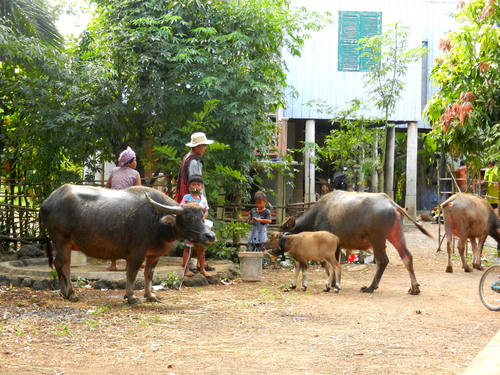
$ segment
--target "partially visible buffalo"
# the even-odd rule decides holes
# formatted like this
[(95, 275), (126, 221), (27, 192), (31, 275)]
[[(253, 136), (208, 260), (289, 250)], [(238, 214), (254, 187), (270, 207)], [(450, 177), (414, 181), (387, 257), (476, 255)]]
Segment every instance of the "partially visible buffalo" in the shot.
[[(295, 266), (294, 275), (290, 289), (296, 289), (299, 272), (302, 271), (302, 290), (305, 291), (308, 285), (307, 280), (307, 261), (317, 261), (321, 263), (327, 273), (328, 279), (324, 291), (328, 293), (333, 286), (334, 293), (338, 293), (341, 288), (341, 267), (337, 259), (340, 255), (340, 242), (338, 237), (327, 231), (318, 231), (316, 232), (302, 232), (298, 234), (287, 234), (280, 232), (274, 232), (270, 237), (269, 245), (272, 249), (271, 254), (276, 256), (281, 255), (287, 252), (295, 259)], [(332, 283), (335, 277), (335, 284)]]
[(389, 262), (386, 250), (386, 240), (392, 243), (398, 252), (409, 273), (411, 281), (411, 287), (408, 292), (415, 295), (420, 293), (419, 286), (413, 268), (413, 258), (406, 244), (403, 229), (403, 217), (405, 216), (415, 224), (421, 232), (432, 238), (426, 230), (407, 215), (404, 209), (399, 206), (384, 193), (361, 193), (336, 190), (324, 195), (311, 209), (298, 219), (290, 218), (283, 224), (281, 230), (285, 232), (299, 233), (305, 231), (316, 231), (325, 230), (339, 236), (341, 248), (348, 250), (364, 250), (372, 248), (376, 265), (376, 273), (370, 286), (361, 288), (361, 292), (370, 293), (377, 289), (383, 273)]
[(488, 201), (481, 197), (465, 193), (459, 193), (452, 196), (441, 204), (443, 211), (445, 230), (447, 241), (448, 261), (446, 272), (453, 272), (452, 264), (451, 260), (452, 246), (451, 246), (453, 235), (458, 236), (458, 249), (462, 262), (462, 266), (465, 272), (471, 272), (472, 270), (467, 263), (465, 256), (465, 246), (468, 238), (470, 239), (473, 256), (473, 260), (472, 267), (482, 271), (481, 260), (482, 250), (488, 234), (497, 241), (497, 255), (500, 255), (499, 251), (500, 247), (500, 220), (495, 213)]
[(54, 265), (57, 271), (62, 296), (73, 302), (78, 300), (71, 285), (70, 264), (71, 250), (78, 250), (92, 257), (109, 260), (126, 259), (127, 263), (126, 278), (126, 292), (125, 296), (130, 304), (141, 302), (134, 294), (134, 284), (138, 272), (145, 258), (145, 296), (149, 302), (160, 302), (152, 291), (152, 281), (154, 270), (160, 257), (169, 251), (176, 240), (182, 238), (195, 242), (209, 244), (215, 241), (215, 234), (204, 226), (203, 209), (197, 204), (189, 204), (181, 206), (157, 190), (141, 186), (137, 186), (122, 190), (115, 190), (96, 187), (70, 185), (66, 184), (57, 189), (43, 202), (40, 212), (40, 219), (56, 249), (56, 255), (54, 261), (49, 240), (47, 244), (47, 253), (50, 266)]

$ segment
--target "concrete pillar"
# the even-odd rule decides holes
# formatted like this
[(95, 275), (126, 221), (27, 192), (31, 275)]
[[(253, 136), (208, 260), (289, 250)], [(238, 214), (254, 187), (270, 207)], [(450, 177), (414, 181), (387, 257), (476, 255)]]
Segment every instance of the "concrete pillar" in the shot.
[(407, 152), (406, 175), (406, 192), (405, 205), (408, 209), (408, 215), (414, 219), (416, 218), (417, 214), (417, 167), (418, 145), (418, 122), (409, 122), (407, 130)]
[[(378, 190), (379, 178), (378, 171), (379, 170), (375, 169), (372, 171), (370, 185), (370, 192), (374, 193), (378, 193), (379, 188)], [(379, 135), (379, 129), (376, 129), (375, 137), (374, 142), (372, 154), (373, 160), (378, 160)]]
[[(304, 201), (307, 202), (316, 202), (315, 191), (315, 166), (313, 161), (314, 155), (314, 150), (306, 150), (304, 157), (304, 184), (305, 188)], [(315, 143), (315, 120), (306, 120), (305, 138), (305, 142), (306, 146)]]
[[(355, 190), (358, 192), (364, 192), (364, 173), (362, 168), (361, 167), (358, 173), (357, 184), (357, 186)], [(363, 150), (359, 161), (360, 165), (363, 165), (365, 160), (365, 151)]]
[(395, 134), (395, 130), (394, 126), (387, 126), (386, 133), (386, 150), (384, 166), (384, 189), (386, 194), (392, 199), (394, 199), (394, 174)]
[[(285, 211), (284, 207), (286, 206), (286, 184), (285, 179), (283, 173), (278, 172), (276, 180), (277, 188), (277, 206), (283, 207), (276, 209), (276, 223), (279, 224), (283, 223), (285, 219)], [(287, 152), (288, 124), (288, 118), (278, 116), (278, 120), (277, 123), (279, 127), (278, 146), (278, 156), (279, 160), (283, 160), (284, 156)]]

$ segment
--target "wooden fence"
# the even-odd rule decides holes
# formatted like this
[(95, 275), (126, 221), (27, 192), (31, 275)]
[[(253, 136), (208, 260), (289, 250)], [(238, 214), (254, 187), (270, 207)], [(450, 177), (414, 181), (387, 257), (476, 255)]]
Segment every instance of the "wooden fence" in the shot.
[(16, 180), (11, 180), (3, 179), (0, 184), (0, 241), (2, 245), (17, 248), (19, 244), (38, 242), (41, 240), (39, 237), (38, 212), (33, 195)]
[[(18, 181), (1, 180), (0, 183), (0, 244), (3, 249), (18, 250), (22, 244), (42, 243), (45, 240), (41, 237), (38, 219), (39, 207), (37, 206), (36, 201), (31, 193), (23, 188)], [(236, 221), (245, 221), (249, 211), (255, 206), (252, 204), (244, 204), (238, 205), (232, 204), (218, 205), (214, 204), (210, 206), (214, 214), (214, 218), (225, 222)], [(278, 206), (271, 207), (273, 218), (273, 223), (269, 230), (275, 230), (281, 223), (284, 217), (291, 216), (299, 216), (310, 208), (315, 203), (292, 203), (284, 207)], [(148, 178), (144, 185), (164, 191), (163, 181), (159, 181)], [(92, 185), (99, 186), (103, 186), (105, 182), (101, 181), (96, 181)]]

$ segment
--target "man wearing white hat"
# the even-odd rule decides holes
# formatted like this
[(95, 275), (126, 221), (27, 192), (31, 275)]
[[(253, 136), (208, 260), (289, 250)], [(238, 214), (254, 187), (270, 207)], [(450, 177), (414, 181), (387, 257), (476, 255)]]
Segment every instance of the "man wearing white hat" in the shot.
[[(176, 196), (175, 197), (176, 202), (180, 203), (185, 194), (189, 194), (188, 185), (188, 181), (191, 176), (196, 175), (202, 176), (202, 166), (201, 159), (206, 150), (206, 146), (213, 143), (215, 141), (207, 139), (205, 134), (202, 132), (196, 132), (191, 135), (191, 141), (185, 145), (191, 147), (191, 151), (184, 156), (182, 160), (178, 177), (177, 182)], [(205, 197), (206, 195), (204, 191), (202, 193)]]

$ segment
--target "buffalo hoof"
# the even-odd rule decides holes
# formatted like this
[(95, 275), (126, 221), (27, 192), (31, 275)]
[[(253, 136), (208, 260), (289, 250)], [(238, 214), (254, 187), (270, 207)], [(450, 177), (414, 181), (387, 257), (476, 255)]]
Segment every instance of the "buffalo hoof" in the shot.
[(291, 285), (290, 288), (291, 289), (293, 290), (296, 289), (296, 285)]
[(134, 296), (132, 296), (127, 298), (126, 298), (129, 304), (133, 305), (137, 304), (141, 304), (141, 301), (139, 300), (140, 299)]
[(479, 270), (484, 270), (484, 267), (480, 264), (478, 265), (473, 265), (473, 268)]
[(307, 287), (303, 287), (302, 286), (301, 291), (305, 292), (307, 289)]
[(374, 289), (375, 288), (369, 287), (363, 286), (365, 287), (363, 287), (359, 290), (363, 293), (373, 293)]
[(335, 288), (334, 287), (333, 293), (335, 294), (339, 294), (340, 290), (341, 289)]
[(329, 292), (331, 288), (329, 286), (325, 286), (324, 291), (325, 292)]
[(465, 269), (464, 267), (464, 272), (468, 272), (468, 273), (473, 271), (472, 268), (471, 269), (468, 265)]
[(161, 302), (161, 300), (155, 296), (149, 296), (151, 297), (147, 297), (147, 300), (148, 302), (159, 303)]
[(449, 273), (453, 273), (453, 268), (450, 266), (446, 268), (445, 272)]
[(71, 302), (76, 302), (80, 299), (74, 294), (71, 294), (67, 299)]
[(408, 294), (412, 295), (416, 295), (420, 294), (420, 290), (418, 288), (416, 289), (411, 288), (408, 290)]

